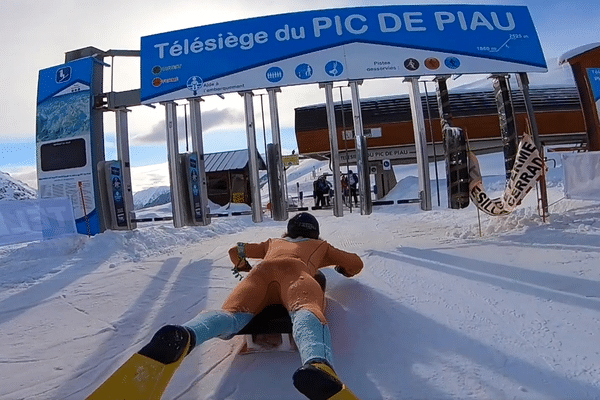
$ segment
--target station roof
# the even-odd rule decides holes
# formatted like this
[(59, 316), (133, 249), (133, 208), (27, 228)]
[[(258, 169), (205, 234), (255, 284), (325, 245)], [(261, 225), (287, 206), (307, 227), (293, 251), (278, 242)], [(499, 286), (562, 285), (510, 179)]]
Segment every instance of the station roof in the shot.
[(559, 65), (569, 61), (569, 60), (573, 58), (600, 47), (600, 42), (595, 42), (597, 43), (592, 43), (581, 46), (571, 50), (563, 54), (558, 60)]
[[(237, 170), (242, 170), (246, 168), (249, 162), (249, 156), (247, 148), (242, 150), (238, 150), (214, 153), (208, 153), (204, 155), (205, 165), (205, 169), (207, 173), (212, 172), (232, 171)], [(262, 157), (258, 153), (259, 167), (260, 170), (266, 170), (266, 166)]]

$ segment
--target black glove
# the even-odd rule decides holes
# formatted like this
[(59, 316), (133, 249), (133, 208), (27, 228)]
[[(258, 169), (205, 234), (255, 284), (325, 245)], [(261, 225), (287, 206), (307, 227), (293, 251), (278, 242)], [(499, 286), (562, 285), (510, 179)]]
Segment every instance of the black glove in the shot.
[(351, 277), (354, 275), (349, 274), (343, 267), (339, 266), (335, 266), (335, 271), (341, 274), (346, 277)]
[(233, 275), (241, 281), (244, 277), (240, 274), (240, 270), (242, 272), (248, 272), (250, 271), (252, 267), (246, 259), (245, 258), (241, 260), (240, 260), (236, 266), (232, 268), (232, 271)]
[(244, 259), (240, 260), (236, 266), (235, 269), (242, 272), (249, 272), (252, 268), (252, 267), (245, 257)]

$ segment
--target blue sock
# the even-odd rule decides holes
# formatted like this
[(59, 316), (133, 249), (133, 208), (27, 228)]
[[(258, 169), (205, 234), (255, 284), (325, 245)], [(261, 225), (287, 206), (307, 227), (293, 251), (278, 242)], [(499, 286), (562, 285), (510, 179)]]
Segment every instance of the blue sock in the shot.
[(293, 325), (293, 336), (299, 351), (303, 365), (310, 362), (320, 361), (324, 361), (333, 367), (331, 337), (328, 325), (324, 324), (317, 318), (315, 314), (308, 310), (300, 310), (290, 313)]
[(191, 320), (182, 325), (189, 328), (194, 331), (196, 338), (196, 345), (199, 345), (207, 340), (217, 337), (224, 339), (229, 339), (237, 333), (246, 325), (247, 325), (254, 316), (252, 313), (233, 313), (222, 310), (204, 311)]

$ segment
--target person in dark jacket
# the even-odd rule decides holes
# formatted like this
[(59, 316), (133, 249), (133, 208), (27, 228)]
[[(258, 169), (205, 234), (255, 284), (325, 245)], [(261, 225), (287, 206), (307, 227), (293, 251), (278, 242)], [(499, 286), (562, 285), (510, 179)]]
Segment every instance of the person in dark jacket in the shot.
[(351, 170), (349, 170), (348, 173), (348, 182), (350, 193), (350, 197), (351, 197), (350, 201), (354, 200), (355, 207), (356, 206), (358, 206), (358, 179), (359, 181), (357, 174), (355, 173)]
[(331, 184), (327, 180), (325, 175), (321, 175), (313, 184), (314, 193), (315, 199), (315, 205), (316, 207), (328, 205), (325, 197), (329, 198), (331, 190)]

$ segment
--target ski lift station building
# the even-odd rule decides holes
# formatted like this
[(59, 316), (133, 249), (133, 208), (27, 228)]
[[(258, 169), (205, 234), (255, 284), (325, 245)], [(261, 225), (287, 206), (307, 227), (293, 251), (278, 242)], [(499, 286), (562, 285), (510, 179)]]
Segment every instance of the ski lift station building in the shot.
[[(409, 95), (361, 99), (362, 118), (369, 149), (369, 160), (371, 164), (387, 160), (394, 164), (416, 163), (416, 155)], [(575, 86), (559, 86), (555, 87), (531, 87), (530, 94), (536, 117), (541, 141), (545, 146), (562, 145), (585, 147), (587, 143), (586, 127), (578, 90)], [(449, 94), (451, 112), (454, 125), (466, 130), (470, 149), (478, 154), (502, 151), (502, 144), (499, 115), (494, 90), (451, 90)], [(300, 154), (315, 158), (330, 157), (326, 108), (324, 104), (295, 108), (295, 132)], [(423, 116), (425, 116), (430, 162), (434, 157), (432, 142), (436, 144), (436, 158), (442, 159), (444, 152), (442, 146), (442, 129), (435, 92), (422, 97)], [(334, 106), (340, 152), (343, 160), (347, 148), (349, 161), (353, 164), (355, 143), (352, 128), (352, 116), (351, 105), (349, 101), (343, 104), (338, 103)], [(517, 132), (521, 134), (527, 130), (526, 112), (521, 90), (511, 90), (511, 97), (514, 109)]]

